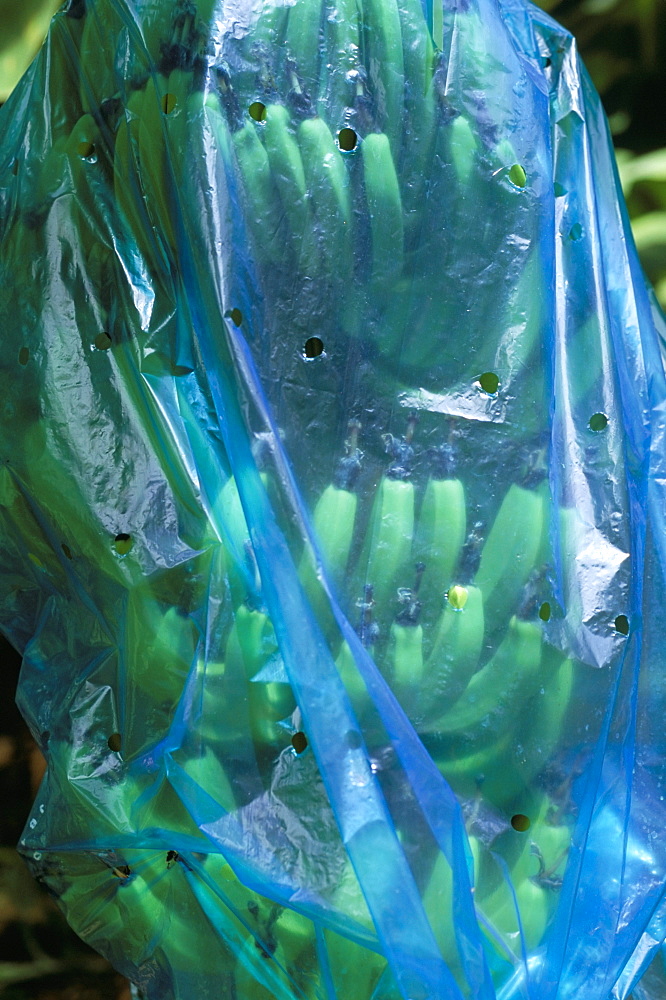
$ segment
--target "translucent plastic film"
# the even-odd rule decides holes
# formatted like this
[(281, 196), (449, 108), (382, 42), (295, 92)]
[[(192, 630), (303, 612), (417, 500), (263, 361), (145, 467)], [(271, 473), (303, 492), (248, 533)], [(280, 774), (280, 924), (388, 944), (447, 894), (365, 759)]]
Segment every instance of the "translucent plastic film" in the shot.
[(298, 0), (290, 4), (243, 0), (73, 0), (55, 16), (44, 49), (0, 113), (0, 628), (24, 657), (18, 702), (49, 764), (20, 848), (78, 933), (132, 980), (147, 1000), (622, 1000), (647, 997), (661, 972), (666, 864), (664, 785), (666, 496), (665, 383), (654, 302), (637, 263), (603, 112), (569, 35), (534, 7), (516, 0)]

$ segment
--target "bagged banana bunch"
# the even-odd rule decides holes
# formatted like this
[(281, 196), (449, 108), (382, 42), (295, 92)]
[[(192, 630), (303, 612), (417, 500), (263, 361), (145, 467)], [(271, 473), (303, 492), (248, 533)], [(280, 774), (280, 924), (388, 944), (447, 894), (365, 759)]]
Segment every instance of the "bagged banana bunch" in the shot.
[(625, 1000), (655, 968), (664, 936), (666, 865), (664, 782), (666, 497), (665, 380), (649, 290), (637, 263), (603, 112), (569, 35), (524, 0), (69, 0), (54, 18), (44, 48), (0, 113), (0, 379), (0, 628), (24, 658), (17, 700), (49, 764), (19, 848), (77, 932), (132, 981), (145, 1000), (519, 1000)]

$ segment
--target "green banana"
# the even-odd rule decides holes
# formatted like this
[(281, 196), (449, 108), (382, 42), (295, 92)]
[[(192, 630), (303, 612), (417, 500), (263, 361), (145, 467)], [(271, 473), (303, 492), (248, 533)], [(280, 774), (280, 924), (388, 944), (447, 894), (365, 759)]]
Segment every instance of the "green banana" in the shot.
[(25, 214), (28, 218), (40, 219), (45, 217), (53, 202), (59, 195), (70, 189), (69, 164), (66, 154), (66, 149), (69, 137), (65, 135), (60, 135), (47, 150), (38, 172), (34, 189), (34, 196), (29, 196)]
[(346, 488), (346, 484), (332, 484), (326, 488), (316, 505), (313, 518), (313, 525), (322, 550), (326, 565), (330, 568), (333, 578), (338, 585), (342, 583), (349, 558), (354, 529), (358, 498), (356, 493), (350, 488)]
[(381, 131), (387, 135), (390, 146), (397, 161), (401, 147), (405, 84), (402, 31), (398, 0), (363, 0), (362, 10), (363, 14), (364, 54), (366, 68)]
[(168, 76), (159, 73), (147, 80), (142, 102), (138, 130), (139, 140), (139, 158), (142, 186), (150, 219), (159, 239), (164, 240), (167, 253), (174, 259), (176, 254), (176, 237), (173, 223), (171, 185), (167, 161), (167, 150), (165, 138), (166, 127), (164, 119), (171, 114), (178, 102), (185, 103), (191, 75), (179, 70)]
[(275, 179), (272, 173), (268, 154), (260, 139), (254, 122), (250, 118), (236, 131), (232, 133), (232, 142), (238, 171), (244, 195), (246, 216), (259, 264), (265, 269), (284, 264), (285, 246), (283, 235), (283, 219)]
[(502, 334), (498, 342), (496, 335), (493, 344), (489, 342), (488, 352), (480, 357), (480, 366), (485, 370), (497, 372), (503, 385), (513, 380), (531, 363), (532, 355), (542, 332), (545, 315), (545, 279), (540, 250), (537, 244), (531, 251), (518, 279), (511, 291), (501, 326)]
[(360, 63), (360, 26), (358, 0), (326, 0), (324, 23), (324, 46), (322, 57), (324, 82), (320, 89), (318, 110), (331, 124), (334, 130), (340, 129), (353, 111), (356, 81)]
[(420, 692), (415, 709), (417, 728), (427, 727), (462, 695), (477, 668), (483, 647), (484, 631), (483, 595), (477, 587), (469, 586), (464, 589), (464, 606), (456, 607), (447, 599), (435, 630), (431, 649), (425, 665), (425, 682)]
[[(463, 982), (462, 968), (455, 933), (453, 905), (453, 875), (451, 867), (445, 855), (440, 852), (437, 856), (435, 863), (423, 895), (423, 905), (428, 917), (443, 957), (453, 974), (462, 986)], [(473, 861), (473, 869), (472, 890), (476, 892), (480, 862), (483, 846), (476, 836), (468, 835), (468, 841)]]
[(479, 154), (479, 146), (475, 135), (466, 117), (459, 113), (450, 124), (449, 131), (450, 154), (458, 183), (463, 190), (471, 181), (473, 170)]
[(378, 295), (390, 287), (401, 275), (403, 265), (404, 234), (402, 207), (399, 184), (388, 136), (381, 133), (372, 133), (365, 137), (361, 145), (365, 191), (370, 222), (372, 251), (372, 267), (371, 280)]
[[(44, 80), (38, 85), (44, 88), (44, 94), (58, 95), (58, 101), (45, 101), (44, 110), (47, 116), (49, 131), (54, 141), (58, 139), (63, 128), (67, 130), (85, 113), (79, 99), (80, 48), (84, 21), (61, 12), (60, 16), (54, 17), (50, 24), (48, 34), (44, 44)], [(33, 126), (38, 129), (38, 124), (34, 121)]]
[(289, 111), (283, 104), (268, 104), (265, 111), (263, 136), (270, 167), (284, 212), (288, 219), (299, 270), (314, 280), (319, 272), (319, 256), (314, 234), (314, 225), (311, 212), (305, 175), (301, 154), (297, 141), (290, 128), (291, 118)]
[(321, 0), (297, 0), (289, 9), (286, 29), (285, 44), (287, 55), (293, 61), (300, 86), (315, 105), (318, 97), (319, 67), (322, 44), (322, 22), (324, 6)]
[(104, 944), (108, 947), (108, 942), (119, 944), (126, 936), (127, 925), (134, 927), (125, 951), (127, 961), (140, 964), (147, 959), (156, 928), (161, 926), (163, 916), (161, 904), (154, 896), (142, 878), (118, 868), (112, 870), (100, 864), (99, 871), (84, 874), (78, 871), (67, 887), (59, 895), (69, 923), (82, 938), (93, 944), (99, 932), (95, 925), (99, 925), (99, 907), (100, 891), (103, 887), (108, 900), (104, 915)]
[(428, 164), (432, 155), (436, 110), (433, 82), (435, 63), (435, 51), (420, 0), (401, 0), (399, 7), (402, 35), (405, 85), (404, 104), (404, 131), (402, 149), (399, 161), (399, 170), (407, 244), (418, 235), (418, 229), (421, 218), (428, 174)]
[(315, 217), (315, 230), (317, 234), (325, 273), (336, 287), (348, 290), (352, 285), (353, 277), (352, 205), (348, 175), (342, 154), (338, 148), (326, 122), (318, 117), (303, 119), (298, 129), (298, 141), (301, 152), (307, 186)]
[(251, 31), (252, 46), (256, 49), (262, 47), (277, 51), (283, 47), (289, 11), (290, 7), (275, 2), (275, 0), (265, 0), (256, 22)]
[(292, 909), (285, 907), (279, 915), (272, 929), (280, 954), (278, 961), (284, 962), (289, 974), (295, 982), (296, 992), (302, 991), (304, 996), (315, 1000), (320, 971), (315, 940), (315, 929), (312, 920)]
[(368, 534), (370, 546), (367, 558), (361, 558), (366, 581), (373, 586), (376, 602), (383, 618), (386, 614), (386, 609), (396, 597), (399, 584), (410, 559), (414, 517), (414, 485), (410, 480), (384, 475), (378, 488)]
[(484, 667), (473, 675), (463, 694), (447, 711), (423, 731), (435, 734), (439, 747), (438, 760), (459, 759), (491, 743), (510, 728), (525, 698), (531, 696), (543, 682), (542, 659), (542, 628), (538, 625), (515, 617), (511, 619), (506, 634), (493, 656)]
[(391, 626), (389, 640), (389, 681), (404, 710), (409, 714), (421, 688), (424, 678), (423, 627), (419, 621), (421, 606), (417, 598), (425, 565), (421, 563), (416, 565), (416, 581), (412, 590), (398, 591), (402, 607)]
[(115, 72), (115, 53), (124, 28), (122, 17), (116, 6), (96, 4), (87, 10), (82, 22), (82, 33), (79, 52), (80, 64), (79, 95), (83, 112), (95, 115), (103, 102), (117, 94), (118, 88)]
[(216, 532), (220, 532), (220, 540), (223, 544), (226, 556), (226, 569), (233, 608), (237, 608), (247, 599), (248, 595), (259, 591), (259, 586), (254, 586), (251, 577), (256, 571), (247, 525), (236, 482), (233, 476), (229, 476), (212, 503), (212, 519)]
[[(288, 959), (278, 943), (271, 953), (264, 950), (254, 937), (250, 937), (238, 955), (235, 967), (235, 995), (238, 1000), (293, 1000), (297, 986), (287, 969)], [(314, 1000), (314, 995), (305, 994), (305, 1000)], [(303, 996), (299, 988), (297, 995)]]
[(193, 950), (201, 949), (200, 969), (210, 975), (217, 971), (225, 958), (225, 948), (207, 925), (194, 927), (181, 913), (180, 901), (186, 899), (190, 891), (183, 876), (176, 852), (162, 851), (158, 852), (125, 852), (125, 857), (130, 863), (127, 869), (117, 869), (115, 893), (112, 898), (125, 928), (132, 927), (133, 945), (141, 957), (135, 960), (137, 965), (143, 964), (153, 952), (157, 944), (167, 966), (180, 971), (191, 970)]
[(8, 466), (4, 465), (0, 470), (0, 507), (6, 514), (5, 529), (7, 538), (12, 538), (16, 547), (20, 550), (25, 550), (25, 558), (16, 563), (17, 573), (28, 578), (36, 571), (40, 574), (46, 574), (50, 585), (57, 587), (62, 593), (67, 587), (64, 569), (64, 560), (58, 556), (49, 542), (22, 492), (18, 489)]
[(417, 559), (425, 563), (422, 604), (424, 621), (429, 625), (441, 607), (442, 596), (454, 581), (454, 577), (467, 532), (466, 502), (464, 485), (460, 479), (453, 477), (453, 449), (446, 445), (433, 450), (433, 473), (428, 481), (421, 505), (415, 536), (415, 554)]
[[(528, 952), (536, 948), (542, 939), (556, 902), (554, 891), (560, 887), (567, 855), (571, 842), (571, 831), (566, 825), (553, 825), (549, 820), (551, 804), (545, 795), (538, 813), (532, 821), (528, 833), (518, 835), (525, 838), (524, 846), (510, 868), (511, 882), (516, 895), (515, 902), (510, 887), (504, 879), (488, 894), (481, 899), (480, 909), (502, 939), (505, 950), (520, 958), (523, 942)], [(521, 940), (515, 904), (520, 915), (523, 933)], [(497, 948), (497, 941), (491, 937), (491, 943)]]
[[(355, 659), (346, 640), (342, 645), (336, 660), (336, 665), (358, 718), (362, 718), (364, 712), (371, 704), (371, 700), (361, 676), (357, 668)], [(362, 643), (367, 650), (370, 657), (374, 657), (374, 646), (378, 636), (378, 628), (373, 619), (374, 600), (372, 587), (366, 584), (363, 600), (356, 602), (361, 612), (360, 621), (357, 630)]]
[[(186, 755), (182, 750), (171, 753), (172, 759), (201, 790), (201, 808), (197, 795), (189, 782), (187, 806), (183, 801), (171, 781), (165, 774), (151, 775), (149, 792), (138, 789), (134, 791), (131, 809), (131, 819), (135, 830), (168, 830), (173, 844), (179, 847), (187, 846), (193, 850), (205, 850), (207, 846), (197, 822), (203, 810), (209, 807), (211, 798), (226, 812), (232, 812), (236, 807), (235, 795), (222, 765), (217, 756), (205, 743), (218, 737), (216, 730), (210, 726), (205, 736), (201, 734), (202, 743), (197, 745), (199, 756)], [(205, 711), (194, 718), (206, 719)], [(204, 701), (208, 692), (204, 689)]]
[[(296, 705), (290, 685), (284, 681), (262, 680), (261, 675), (271, 659), (275, 659), (278, 652), (276, 638), (271, 621), (264, 612), (242, 605), (236, 611), (233, 625), (227, 641), (225, 657), (225, 672), (230, 676), (238, 692), (240, 678), (244, 677), (247, 683), (245, 687), (250, 732), (256, 744), (288, 744), (288, 734), (275, 724), (292, 713)], [(241, 712), (241, 705), (227, 706), (230, 717)], [(233, 742), (234, 732), (227, 735)]]
[[(356, 421), (349, 421), (349, 437), (345, 444), (346, 454), (338, 463), (333, 483), (326, 488), (315, 506), (312, 522), (315, 534), (322, 554), (324, 567), (328, 573), (338, 595), (343, 596), (345, 591), (346, 569), (349, 562), (355, 527), (358, 502), (358, 496), (354, 488), (360, 471), (362, 454), (357, 446), (360, 424)], [(301, 560), (299, 572), (305, 590), (308, 595), (313, 612), (327, 634), (337, 632), (328, 597), (322, 587), (311, 552), (306, 548)]]
[[(540, 943), (546, 930), (552, 909), (549, 891), (526, 877), (515, 886), (515, 899), (506, 885), (503, 886), (480, 904), (480, 908), (495, 931), (501, 936), (504, 951), (508, 957), (521, 959), (523, 945), (528, 953), (534, 950)], [(491, 944), (497, 948), (497, 941), (491, 937)]]
[(343, 997), (347, 1000), (367, 1000), (374, 995), (374, 990), (386, 966), (386, 960), (379, 954), (346, 937), (327, 928), (324, 933), (332, 978), (337, 997)]
[(182, 694), (186, 680), (194, 662), (198, 636), (196, 627), (190, 616), (183, 616), (175, 607), (165, 610), (154, 601), (144, 586), (133, 587), (128, 595), (125, 619), (125, 640), (126, 674), (130, 683), (140, 689), (140, 697), (147, 697), (152, 703), (168, 704), (171, 712), (175, 708)]
[[(237, 807), (236, 799), (231, 784), (217, 755), (203, 743), (201, 755), (191, 756), (182, 762), (183, 769), (189, 778), (197, 784), (202, 790), (203, 798), (212, 797), (222, 808), (227, 813), (232, 812)], [(194, 808), (195, 826), (198, 813)], [(174, 756), (176, 763), (180, 763), (178, 755)], [(206, 675), (207, 679), (209, 675), (208, 669)]]
[[(440, 373), (439, 363), (456, 359), (459, 348), (450, 342), (447, 326), (446, 306), (428, 269), (423, 276), (418, 275), (420, 268), (406, 262), (403, 277), (397, 281), (392, 289), (386, 291), (376, 324), (372, 327), (373, 339), (377, 349), (377, 363), (391, 375), (405, 381), (413, 377), (420, 380), (419, 384), (425, 385), (427, 381), (427, 369), (435, 368)], [(433, 343), (437, 343), (437, 357), (433, 359)]]
[(393, 617), (391, 611), (398, 594), (398, 589), (407, 577), (411, 564), (411, 554), (414, 524), (415, 488), (411, 478), (412, 439), (416, 420), (410, 420), (405, 437), (400, 441), (388, 435), (386, 439), (387, 449), (393, 458), (377, 489), (362, 551), (356, 571), (358, 579), (357, 592), (366, 584), (372, 585), (378, 620), (385, 623)]
[(145, 200), (140, 157), (140, 142), (139, 137), (145, 92), (137, 89), (130, 94), (116, 132), (114, 151), (114, 193), (122, 222), (118, 229), (127, 231), (149, 271), (151, 280), (156, 280), (165, 268), (164, 248), (153, 228)]
[(475, 585), (483, 592), (487, 636), (493, 636), (498, 628), (518, 609), (525, 586), (535, 566), (542, 544), (545, 505), (543, 488), (528, 489), (515, 483), (510, 486), (501, 504), (481, 552), (480, 564), (474, 580)]
[[(210, 880), (224, 908), (224, 917), (231, 920), (240, 934), (246, 938), (236, 966), (236, 985), (242, 992), (237, 995), (252, 1000), (260, 996), (275, 996), (266, 989), (277, 990), (289, 980), (299, 997), (314, 997), (311, 991), (316, 983), (317, 971), (314, 928), (311, 920), (291, 908), (283, 907), (248, 889), (241, 883), (223, 857), (211, 855), (206, 858), (204, 871), (206, 880)], [(277, 992), (278, 997), (293, 997), (293, 993)], [(269, 988), (266, 978), (272, 981)], [(270, 963), (271, 955), (275, 961)]]
[(519, 721), (510, 744), (498, 758), (496, 768), (484, 768), (483, 795), (497, 804), (513, 799), (532, 784), (536, 776), (545, 769), (562, 736), (563, 728), (575, 681), (575, 662), (564, 658), (551, 677), (547, 678), (538, 692), (527, 698), (521, 708)]

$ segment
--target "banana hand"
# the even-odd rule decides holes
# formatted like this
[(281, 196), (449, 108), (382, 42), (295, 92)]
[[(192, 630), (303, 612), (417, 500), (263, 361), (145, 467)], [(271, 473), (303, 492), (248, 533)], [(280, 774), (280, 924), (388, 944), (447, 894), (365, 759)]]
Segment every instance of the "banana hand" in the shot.
[(244, 195), (245, 209), (248, 226), (253, 239), (255, 254), (261, 269), (265, 272), (274, 266), (283, 265), (285, 244), (278, 192), (272, 172), (268, 153), (262, 144), (253, 121), (248, 119), (232, 136), (237, 168)]
[(504, 498), (482, 549), (480, 563), (474, 582), (483, 593), (487, 636), (492, 637), (508, 618), (518, 610), (525, 585), (534, 568), (541, 549), (545, 504), (542, 490), (530, 490), (513, 483)]
[(319, 271), (319, 256), (314, 235), (314, 223), (312, 217), (304, 168), (299, 146), (290, 128), (291, 117), (287, 108), (279, 104), (269, 104), (265, 110), (263, 137), (271, 171), (279, 194), (283, 210), (287, 217), (299, 269), (304, 274), (314, 279)]
[(381, 133), (370, 133), (363, 141), (361, 145), (365, 191), (370, 222), (372, 250), (372, 265), (371, 280), (378, 295), (384, 292), (400, 277), (403, 266), (404, 238), (403, 215), (399, 184), (388, 136)]
[(546, 768), (561, 738), (575, 679), (575, 663), (569, 659), (563, 659), (550, 646), (545, 656), (559, 658), (560, 664), (537, 692), (524, 702), (512, 740), (495, 766), (485, 767), (483, 793), (485, 797), (497, 804), (509, 801), (531, 787), (536, 776)]
[(423, 571), (423, 564), (417, 564), (417, 580), (414, 589), (401, 593), (402, 609), (391, 626), (389, 648), (389, 680), (394, 691), (406, 713), (411, 714), (412, 707), (417, 700), (424, 681), (423, 628), (419, 621), (421, 606), (417, 596)]
[(356, 592), (363, 592), (366, 586), (371, 586), (375, 605), (377, 623), (387, 625), (392, 619), (399, 588), (410, 578), (413, 565), (411, 555), (414, 526), (415, 489), (411, 479), (411, 467), (413, 456), (412, 440), (417, 419), (411, 417), (406, 434), (402, 439), (385, 436), (385, 446), (392, 460), (377, 489), (361, 555), (356, 570)]
[(318, 117), (303, 119), (298, 130), (298, 140), (301, 152), (307, 186), (315, 217), (315, 228), (318, 238), (325, 274), (336, 277), (335, 285), (349, 289), (353, 281), (352, 208), (348, 174), (342, 155), (325, 121)]
[(278, 650), (274, 629), (268, 616), (263, 612), (241, 605), (235, 613), (235, 620), (228, 639), (225, 657), (225, 669), (230, 685), (234, 685), (235, 699), (229, 690), (227, 700), (234, 703), (227, 706), (227, 714), (241, 713), (242, 700), (246, 700), (250, 732), (256, 745), (286, 745), (289, 736), (276, 723), (291, 714), (296, 706), (290, 686), (286, 681), (273, 679), (274, 674), (268, 667), (270, 660), (277, 661)]
[(409, 575), (414, 519), (414, 485), (410, 480), (395, 478), (385, 474), (378, 488), (358, 570), (363, 578), (361, 585), (366, 584), (372, 586), (378, 621), (385, 622), (392, 617), (391, 612), (397, 599), (399, 587)]
[(397, 160), (401, 146), (405, 83), (401, 19), (397, 0), (364, 0), (362, 8), (363, 14), (363, 51), (366, 68), (379, 120), (378, 124), (388, 138), (390, 146)]
[(464, 589), (465, 599), (462, 607), (456, 607), (447, 599), (435, 630), (432, 647), (425, 666), (424, 681), (416, 709), (417, 726), (429, 729), (435, 719), (460, 698), (477, 668), (483, 646), (484, 626), (483, 597), (479, 588), (470, 586)]
[(493, 742), (510, 730), (525, 698), (533, 695), (545, 678), (541, 670), (542, 658), (542, 630), (538, 625), (512, 617), (507, 633), (491, 660), (472, 677), (463, 694), (447, 712), (426, 728), (428, 732), (434, 734), (441, 748), (437, 756), (441, 760), (463, 757)]
[(325, 6), (324, 29), (324, 47), (322, 55), (322, 72), (323, 82), (319, 89), (318, 110), (331, 124), (334, 131), (338, 131), (346, 122), (346, 118), (353, 107), (355, 95), (355, 81), (360, 61), (360, 28), (358, 4), (357, 0), (327, 0)]
[(300, 85), (315, 105), (317, 100), (319, 83), (319, 67), (322, 44), (322, 22), (324, 6), (320, 0), (298, 0), (289, 8), (285, 42), (288, 57), (293, 61)]
[(409, 241), (418, 237), (429, 170), (433, 149), (436, 108), (433, 81), (435, 62), (435, 51), (420, 0), (402, 0), (399, 6), (402, 33), (405, 87), (404, 98), (404, 131), (401, 155), (394, 154), (399, 171), (405, 218), (405, 228)]
[(455, 580), (455, 574), (463, 544), (467, 534), (465, 489), (460, 479), (449, 477), (445, 475), (430, 478), (422, 501), (415, 538), (415, 557), (426, 565), (422, 588), (423, 618), (426, 623), (432, 624), (442, 605), (442, 597)]

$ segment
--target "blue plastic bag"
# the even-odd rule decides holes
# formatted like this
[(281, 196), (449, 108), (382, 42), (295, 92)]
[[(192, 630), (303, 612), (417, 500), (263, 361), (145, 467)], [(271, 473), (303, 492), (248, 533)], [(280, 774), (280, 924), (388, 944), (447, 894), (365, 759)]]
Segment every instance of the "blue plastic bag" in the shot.
[(70, 924), (151, 999), (230, 996), (240, 1000), (410, 1000), (628, 997), (660, 946), (664, 871), (663, 742), (664, 374), (653, 303), (636, 259), (602, 108), (567, 33), (527, 3), (468, 0), (423, 8), (414, 0), (334, 4), (76, 1), (57, 14), (43, 51), (0, 114), (0, 312), (3, 336), (0, 627), (24, 657), (18, 701), (49, 766), (20, 846), (35, 875), (57, 896)]

